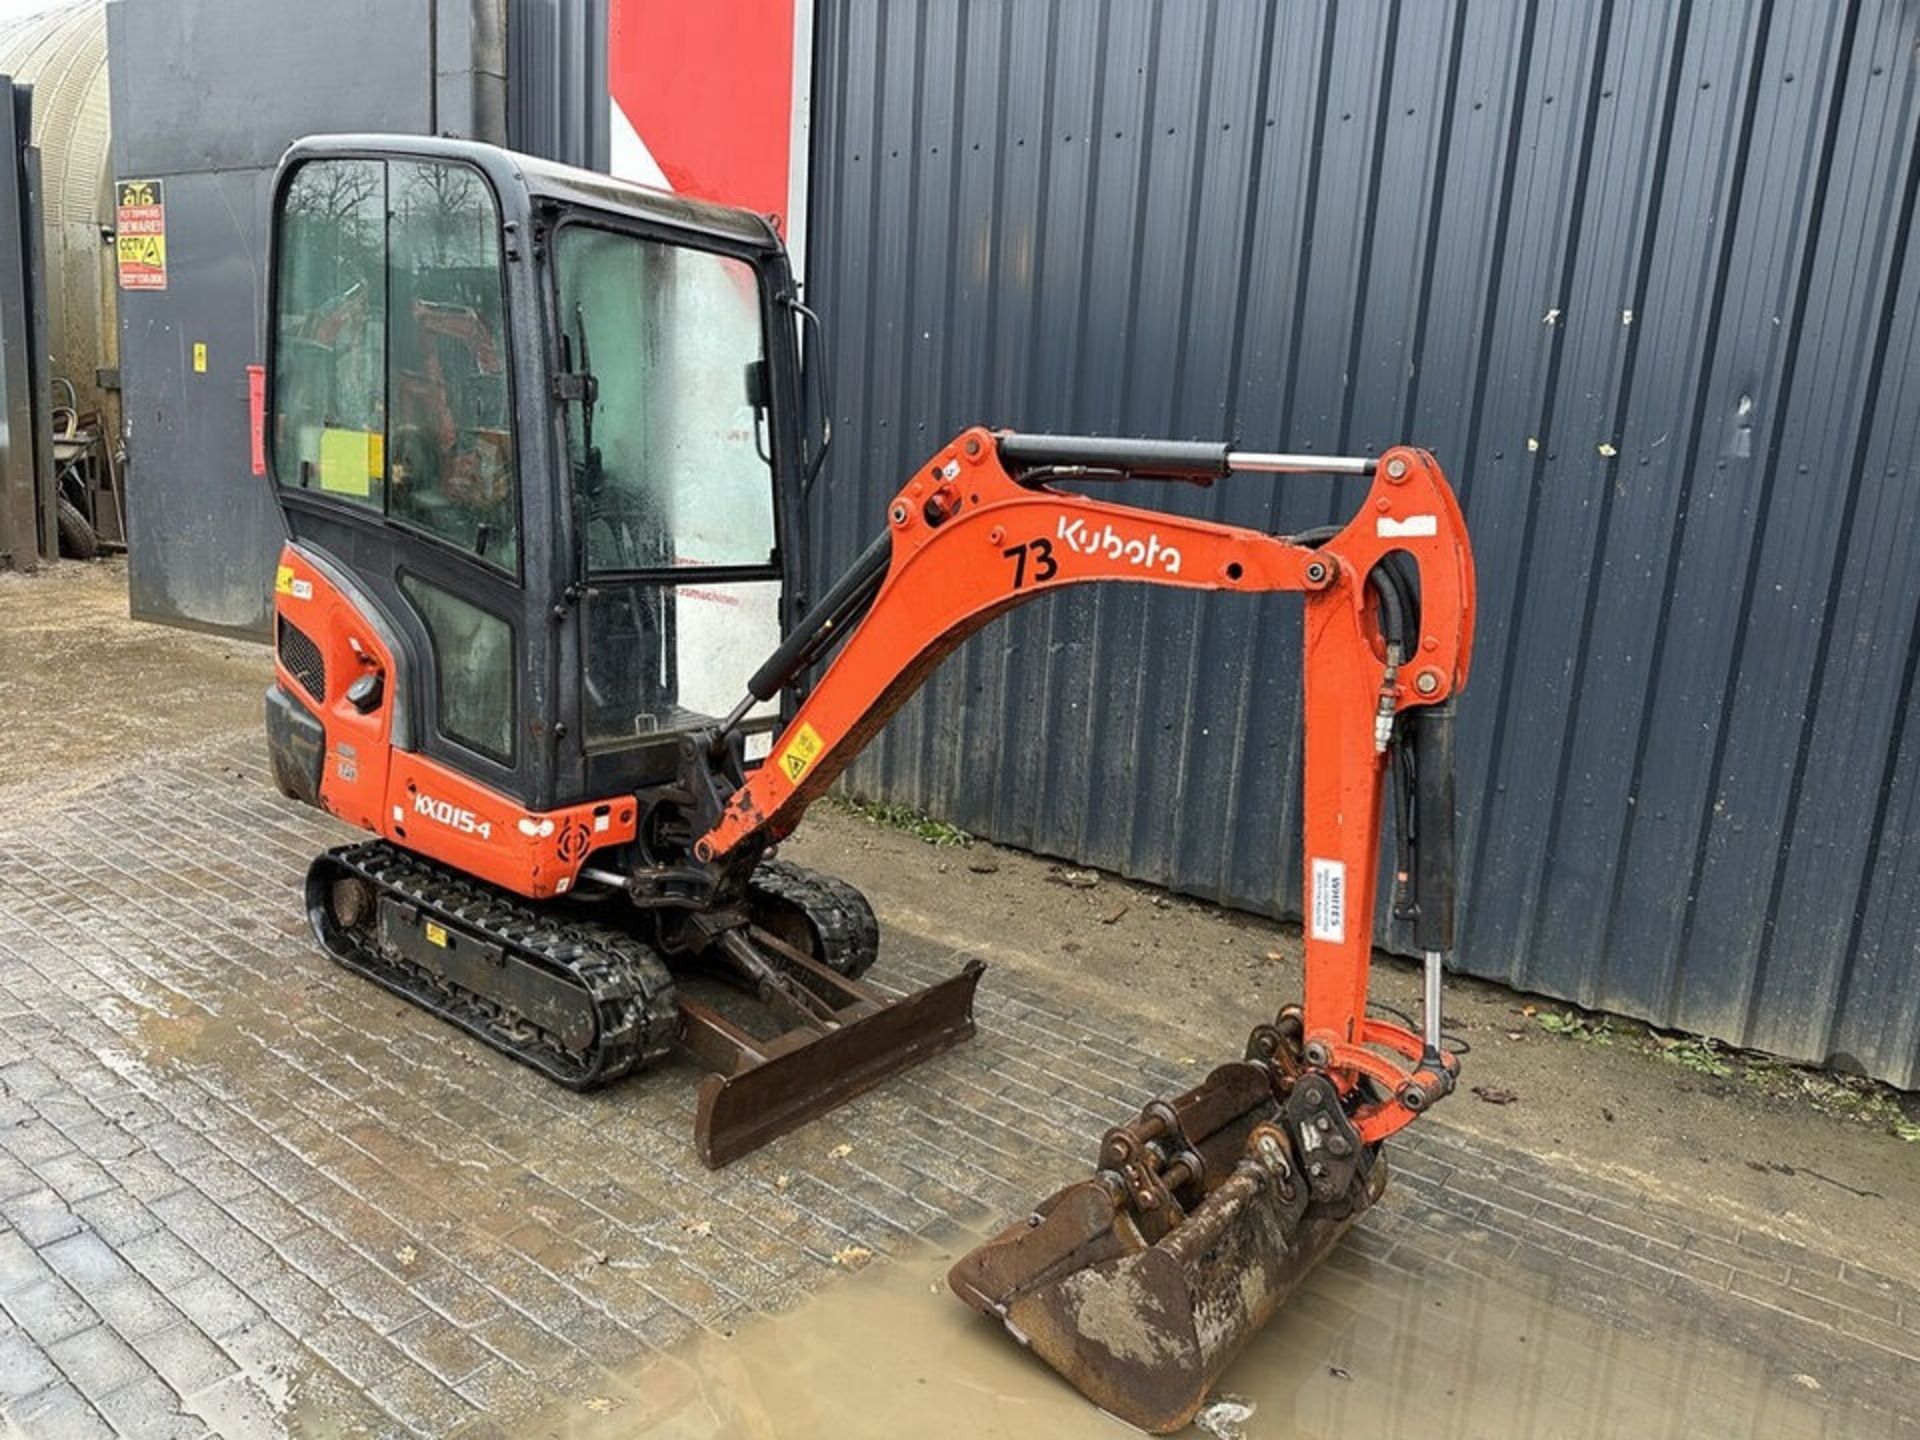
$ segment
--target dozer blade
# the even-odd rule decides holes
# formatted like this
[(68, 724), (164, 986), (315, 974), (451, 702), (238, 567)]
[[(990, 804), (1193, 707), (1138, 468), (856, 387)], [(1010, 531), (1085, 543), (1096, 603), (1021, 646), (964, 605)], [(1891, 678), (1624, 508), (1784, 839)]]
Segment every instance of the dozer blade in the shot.
[(782, 960), (770, 995), (762, 974), (763, 994), (798, 1022), (774, 1039), (756, 1038), (699, 1000), (681, 999), (682, 1045), (715, 1072), (703, 1079), (697, 1101), (694, 1141), (703, 1163), (717, 1169), (840, 1105), (896, 1074), (974, 1036), (973, 999), (985, 964), (971, 959), (956, 976), (895, 1000), (832, 971), (758, 931), (754, 940)]
[(962, 1258), (949, 1273), (950, 1286), (968, 1304), (1001, 1320), (1011, 1334), (1103, 1409), (1150, 1433), (1171, 1433), (1191, 1421), (1220, 1373), (1382, 1191), (1387, 1167), (1347, 1126), (1334, 1087), (1319, 1075), (1288, 1076), (1262, 1060), (1224, 1066), (1186, 1095), (1150, 1106), (1139, 1119), (1105, 1137), (1100, 1173), (1051, 1195), (1026, 1222), (1011, 1226)]

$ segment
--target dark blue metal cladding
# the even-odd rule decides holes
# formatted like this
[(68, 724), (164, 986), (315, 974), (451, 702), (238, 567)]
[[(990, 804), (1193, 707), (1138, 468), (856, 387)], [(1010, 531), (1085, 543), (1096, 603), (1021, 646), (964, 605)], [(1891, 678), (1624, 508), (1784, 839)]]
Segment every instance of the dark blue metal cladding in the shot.
[[(1481, 611), (1473, 682), (1462, 704), (1464, 902), (1459, 964), (1471, 973), (1745, 1044), (1920, 1085), (1920, 524), (1920, 263), (1913, 219), (1920, 168), (1920, 9), (1902, 0), (1260, 3), (1256, 0), (975, 0), (930, 6), (823, 0), (818, 18), (811, 289), (829, 322), (839, 443), (814, 502), (822, 579), (850, 563), (909, 470), (961, 425), (1235, 439), (1245, 447), (1356, 453), (1407, 439), (1435, 450), (1464, 494), (1480, 563)], [(1019, 610), (969, 642), (856, 768), (854, 783), (994, 837), (1268, 913), (1298, 913), (1298, 603), (1115, 586), (1064, 594)], [(1344, 518), (1356, 499), (1350, 481), (1246, 479), (1139, 493), (1140, 501), (1283, 532)]]
[(605, 171), (610, 163), (609, 109), (607, 73), (608, 0), (507, 0), (503, 10), (506, 35), (506, 127), (508, 148), (576, 166)]

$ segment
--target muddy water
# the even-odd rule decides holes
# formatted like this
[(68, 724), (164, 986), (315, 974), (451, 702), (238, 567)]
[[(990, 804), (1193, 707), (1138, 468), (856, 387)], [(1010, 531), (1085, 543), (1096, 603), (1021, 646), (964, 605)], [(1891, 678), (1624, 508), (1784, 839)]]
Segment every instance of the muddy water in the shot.
[[(1323, 1266), (1225, 1374), (1201, 1428), (1223, 1437), (1432, 1437), (1436, 1439), (1640, 1437), (1868, 1435), (1886, 1428), (1837, 1415), (1813, 1378), (1729, 1346), (1703, 1328), (1651, 1340), (1571, 1306), (1560, 1283), (1522, 1273), (1495, 1278), (1437, 1264), (1425, 1271), (1369, 1261), (1349, 1251)], [(679, 1440), (796, 1436), (982, 1437), (1123, 1436), (1139, 1433), (1091, 1408), (1060, 1380), (946, 1292), (943, 1273), (959, 1250), (926, 1251), (869, 1269), (788, 1314), (752, 1322), (731, 1338), (703, 1337), (684, 1352), (607, 1379), (600, 1393), (573, 1397), (524, 1433), (582, 1437), (657, 1435)]]

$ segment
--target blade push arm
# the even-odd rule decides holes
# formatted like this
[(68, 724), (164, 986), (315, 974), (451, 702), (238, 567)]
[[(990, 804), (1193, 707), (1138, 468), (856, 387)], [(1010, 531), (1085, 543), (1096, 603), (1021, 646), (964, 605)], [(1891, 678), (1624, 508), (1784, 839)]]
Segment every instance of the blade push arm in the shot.
[[(1274, 456), (1272, 468), (1371, 470), (1372, 484), (1356, 518), (1317, 547), (1243, 528), (1101, 501), (1048, 488), (1046, 473), (1207, 481), (1238, 467), (1223, 447), (1002, 435), (977, 428), (963, 432), (916, 473), (889, 504), (887, 534), (815, 612), (846, 638), (762, 765), (730, 799), (719, 822), (695, 843), (700, 860), (720, 860), (750, 840), (782, 837), (946, 655), (988, 620), (1044, 592), (1092, 581), (1128, 581), (1222, 591), (1301, 591), (1305, 597), (1305, 807), (1306, 1037), (1309, 1056), (1350, 1090), (1365, 1074), (1390, 1098), (1361, 1106), (1354, 1123), (1369, 1141), (1389, 1133), (1450, 1088), (1457, 1064), (1408, 1031), (1366, 1016), (1383, 790), (1394, 718), (1404, 711), (1445, 705), (1467, 678), (1473, 600), (1473, 565), (1458, 504), (1431, 455), (1398, 447), (1371, 463)], [(1406, 637), (1407, 655), (1388, 654), (1369, 575), (1394, 551), (1406, 555), (1418, 572), (1418, 629)], [(819, 636), (801, 633), (761, 669), (753, 689), (771, 694), (820, 644)]]

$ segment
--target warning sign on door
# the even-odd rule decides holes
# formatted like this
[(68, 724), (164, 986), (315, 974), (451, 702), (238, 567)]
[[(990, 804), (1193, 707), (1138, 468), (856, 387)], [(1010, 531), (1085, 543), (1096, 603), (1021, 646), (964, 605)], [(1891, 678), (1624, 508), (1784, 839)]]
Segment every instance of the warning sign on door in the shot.
[(162, 183), (161, 179), (118, 181), (116, 227), (119, 286), (124, 290), (163, 290), (167, 288), (166, 231)]

